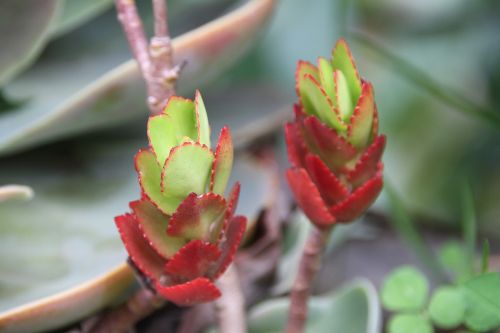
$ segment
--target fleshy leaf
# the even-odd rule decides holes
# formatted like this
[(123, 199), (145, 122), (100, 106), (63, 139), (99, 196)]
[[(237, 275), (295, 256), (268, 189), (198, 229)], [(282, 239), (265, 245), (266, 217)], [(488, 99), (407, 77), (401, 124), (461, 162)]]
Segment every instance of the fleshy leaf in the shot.
[(305, 61), (299, 61), (296, 69), (295, 78), (296, 88), (296, 92), (300, 99), (301, 103), (305, 109), (311, 109), (314, 107), (310, 104), (308, 99), (304, 98), (305, 93), (305, 89), (303, 85), (305, 75), (312, 75), (317, 81), (321, 80), (319, 75), (318, 70), (314, 65), (309, 62)]
[(230, 176), (233, 163), (233, 145), (230, 131), (228, 127), (223, 127), (221, 131), (215, 153), (215, 157), (211, 173), (211, 178), (210, 191), (218, 194), (223, 195), (225, 191), (226, 186)]
[(178, 143), (182, 142), (184, 137), (189, 137), (194, 141), (198, 141), (198, 124), (195, 107), (195, 103), (191, 100), (176, 96), (170, 97), (164, 110), (163, 109), (163, 114), (167, 115), (172, 121), (175, 135)]
[(320, 57), (318, 60), (318, 64), (319, 76), (320, 82), (323, 88), (332, 102), (334, 107), (338, 107), (335, 87), (334, 78), (334, 71), (331, 63), (329, 60)]
[(327, 205), (332, 205), (337, 202), (342, 200), (348, 196), (349, 192), (345, 185), (334, 175), (320, 158), (316, 155), (309, 154), (306, 159), (307, 168), (309, 175), (316, 186)]
[(196, 143), (186, 142), (172, 149), (170, 154), (164, 165), (161, 177), (161, 185), (164, 195), (169, 198), (168, 214), (172, 214), (180, 203), (192, 192), (199, 194), (205, 192), (209, 178), (214, 158), (213, 153), (205, 146)]
[(385, 147), (386, 141), (385, 135), (380, 135), (370, 146), (363, 154), (358, 161), (355, 166), (353, 170), (349, 172), (348, 177), (349, 182), (356, 188), (369, 179), (381, 168), (380, 161)]
[(185, 243), (185, 239), (169, 236), (166, 232), (169, 221), (169, 217), (165, 215), (153, 204), (147, 200), (143, 199), (143, 200), (131, 202), (130, 207), (133, 211), (140, 229), (151, 246), (162, 256), (167, 259), (174, 255)]
[(221, 255), (218, 260), (214, 266), (214, 270), (208, 273), (211, 278), (215, 279), (224, 273), (224, 272), (231, 263), (236, 252), (239, 246), (245, 232), (246, 228), (246, 218), (243, 216), (234, 216), (228, 224), (224, 232), (224, 239), (220, 246)]
[(115, 223), (119, 231), (120, 236), (131, 259), (138, 268), (151, 279), (158, 280), (162, 274), (165, 261), (153, 249), (142, 235), (137, 222), (133, 216), (133, 215), (128, 214), (115, 217)]
[(221, 294), (218, 288), (208, 279), (203, 277), (200, 277), (196, 279), (182, 284), (171, 286), (164, 286), (160, 284), (156, 284), (156, 289), (160, 295), (179, 306), (189, 306), (212, 301), (218, 298)]
[(352, 100), (353, 105), (355, 105), (360, 96), (361, 92), (361, 80), (350, 50), (348, 44), (344, 39), (340, 39), (337, 43), (332, 53), (332, 65), (334, 70), (339, 70), (343, 73), (346, 78)]
[(361, 215), (375, 200), (380, 192), (383, 185), (382, 176), (381, 173), (371, 179), (362, 186), (356, 189), (348, 198), (334, 206), (330, 210), (331, 214), (335, 217), (338, 222), (343, 223), (351, 222)]
[(348, 130), (348, 141), (357, 148), (362, 148), (369, 144), (369, 140), (372, 135), (374, 114), (376, 111), (372, 83), (365, 82), (363, 85), (363, 89), (357, 105), (350, 119), (350, 122)]
[(330, 213), (318, 190), (305, 170), (301, 168), (288, 169), (286, 175), (290, 187), (298, 204), (310, 220), (314, 223), (320, 226), (327, 226), (332, 224), (335, 222), (335, 218)]
[(352, 159), (356, 156), (356, 151), (354, 147), (342, 137), (340, 136), (333, 130), (322, 123), (316, 117), (308, 117), (303, 120), (304, 136), (311, 147), (315, 147), (319, 155), (322, 159), (330, 168), (335, 169), (343, 165), (348, 161)]
[(135, 160), (135, 166), (139, 176), (139, 182), (142, 190), (142, 194), (157, 206), (160, 210), (166, 214), (170, 214), (176, 207), (175, 202), (172, 202), (171, 198), (164, 195), (161, 190), (161, 169), (153, 152), (147, 149), (139, 151), (136, 155)]
[(304, 141), (297, 124), (295, 123), (287, 123), (285, 126), (285, 135), (288, 158), (291, 164), (296, 167), (305, 167), (305, 163), (304, 159), (307, 153), (307, 148)]
[(171, 118), (165, 114), (161, 114), (149, 118), (147, 127), (147, 131), (150, 145), (156, 156), (159, 165), (163, 166), (169, 154), (171, 149), (178, 144), (178, 140), (175, 133), (176, 129), (175, 130), (174, 124)]
[(168, 261), (165, 267), (165, 272), (173, 277), (177, 277), (184, 280), (191, 280), (203, 276), (214, 262), (220, 257), (221, 253), (217, 247), (210, 243), (199, 240), (193, 240), (180, 249), (178, 253)]
[(324, 123), (338, 131), (343, 132), (348, 128), (341, 120), (332, 102), (318, 82), (313, 76), (306, 74), (301, 85), (303, 90), (302, 102), (307, 101), (304, 105), (305, 110), (307, 114), (316, 116), (321, 119)]
[(195, 193), (191, 193), (185, 198), (171, 217), (167, 231), (169, 235), (177, 237), (183, 237), (189, 239), (203, 239), (208, 240), (211, 226), (217, 226), (224, 217), (224, 213), (226, 208), (226, 202), (223, 197), (213, 193), (207, 193), (199, 196)]
[(335, 70), (334, 73), (335, 95), (337, 100), (336, 101), (337, 108), (340, 114), (341, 118), (345, 121), (349, 119), (353, 112), (354, 106), (353, 108), (354, 103), (352, 101), (347, 81), (343, 73), (339, 70)]
[(211, 147), (210, 136), (210, 128), (206, 109), (200, 92), (196, 89), (195, 98), (195, 106), (197, 121), (198, 141), (203, 144), (210, 148)]
[(226, 211), (224, 215), (224, 219), (222, 220), (211, 228), (211, 242), (220, 241), (224, 236), (223, 230), (227, 229), (228, 223), (233, 217), (234, 213), (236, 210), (239, 198), (240, 190), (240, 183), (236, 182), (231, 190), (230, 194), (227, 201), (227, 206)]

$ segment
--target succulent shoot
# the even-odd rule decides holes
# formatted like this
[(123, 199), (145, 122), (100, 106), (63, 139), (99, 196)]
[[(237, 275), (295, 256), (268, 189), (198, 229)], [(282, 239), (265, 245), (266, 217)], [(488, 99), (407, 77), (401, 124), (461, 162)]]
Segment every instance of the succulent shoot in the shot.
[(213, 281), (223, 273), (232, 261), (244, 233), (246, 225), (246, 217), (234, 215), (238, 200), (240, 187), (239, 182), (234, 185), (228, 197), (223, 197), (233, 164), (233, 146), (229, 129), (225, 126), (221, 131), (215, 151), (210, 149), (210, 130), (206, 110), (200, 93), (196, 92), (195, 101), (174, 96), (169, 99), (163, 113), (149, 118), (148, 125), (149, 148), (140, 150), (136, 155), (135, 162), (142, 194), (141, 199), (130, 203), (131, 212), (114, 219), (131, 260), (159, 294), (178, 305), (189, 305), (212, 301), (221, 295)]
[(345, 40), (339, 40), (332, 53), (332, 60), (318, 58), (317, 66), (305, 61), (299, 61), (296, 73), (296, 88), (300, 103), (294, 106), (295, 120), (286, 125), (285, 130), (289, 160), (293, 167), (287, 171), (288, 182), (298, 204), (311, 221), (319, 227), (327, 227), (337, 223), (344, 223), (352, 221), (362, 214), (372, 203), (381, 191), (383, 184), (382, 175), (383, 165), (380, 160), (387, 140), (384, 135), (378, 135), (378, 116), (372, 84), (360, 78), (349, 48)]

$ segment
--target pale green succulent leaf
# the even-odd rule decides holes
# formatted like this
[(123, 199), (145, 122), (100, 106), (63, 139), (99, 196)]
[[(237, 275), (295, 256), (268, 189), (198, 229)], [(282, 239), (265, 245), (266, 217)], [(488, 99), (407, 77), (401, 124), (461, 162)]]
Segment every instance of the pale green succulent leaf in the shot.
[(319, 71), (320, 83), (330, 99), (333, 103), (334, 107), (338, 107), (334, 80), (334, 71), (331, 63), (329, 60), (320, 57), (318, 60), (318, 67)]
[(361, 94), (361, 80), (353, 59), (350, 49), (345, 40), (341, 39), (337, 43), (332, 53), (332, 65), (334, 70), (339, 70), (345, 75), (349, 88), (351, 96), (352, 102), (355, 105), (358, 99)]
[(174, 124), (170, 117), (164, 114), (163, 114), (152, 117), (150, 117), (148, 123), (148, 136), (150, 144), (156, 156), (159, 165), (163, 166), (165, 162), (170, 152), (170, 149), (179, 144), (175, 133), (175, 129)]
[(336, 95), (336, 104), (340, 114), (341, 118), (345, 121), (349, 119), (353, 112), (353, 103), (351, 99), (349, 88), (345, 75), (339, 70), (334, 70), (334, 80)]
[(194, 102), (191, 100), (176, 96), (172, 96), (169, 100), (163, 112), (168, 117), (172, 123), (172, 127), (174, 130), (174, 134), (178, 144), (184, 140), (184, 137), (189, 137), (194, 141), (198, 141), (198, 126)]
[(199, 91), (196, 91), (195, 102), (195, 107), (197, 119), (198, 133), (198, 141), (203, 144), (210, 148), (211, 147), (210, 136), (210, 128), (206, 109), (201, 95)]
[(350, 123), (348, 133), (348, 141), (354, 146), (359, 149), (366, 147), (370, 142), (370, 138), (372, 137), (373, 125), (376, 109), (374, 97), (373, 88), (370, 83), (365, 83), (363, 86), (363, 91), (361, 95), (350, 119)]

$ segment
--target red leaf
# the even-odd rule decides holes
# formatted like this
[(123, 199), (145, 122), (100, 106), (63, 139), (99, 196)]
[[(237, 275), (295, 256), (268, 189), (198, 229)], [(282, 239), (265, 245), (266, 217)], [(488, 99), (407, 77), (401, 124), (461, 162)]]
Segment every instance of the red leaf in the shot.
[(347, 136), (350, 143), (357, 148), (364, 148), (369, 144), (373, 129), (373, 123), (376, 107), (374, 97), (373, 87), (371, 83), (367, 82), (363, 82), (361, 94), (353, 113), (350, 118)]
[(320, 158), (316, 155), (308, 154), (306, 161), (307, 168), (309, 175), (319, 191), (328, 206), (330, 206), (337, 202), (342, 200), (349, 195), (349, 190), (330, 170)]
[(288, 169), (286, 174), (289, 185), (295, 197), (295, 199), (308, 218), (314, 223), (320, 226), (328, 226), (335, 222), (335, 218), (330, 213), (318, 190), (305, 170), (301, 168), (296, 168), (292, 169)]
[(167, 230), (167, 233), (172, 236), (182, 237), (190, 239), (201, 239), (208, 240), (210, 228), (217, 225), (223, 220), (226, 207), (226, 200), (222, 196), (212, 193), (207, 193), (200, 195), (191, 192), (181, 203), (171, 217)]
[(227, 208), (222, 223), (219, 223), (216, 227), (211, 230), (211, 241), (219, 243), (224, 235), (223, 230), (226, 230), (229, 222), (232, 218), (236, 210), (238, 202), (240, 190), (240, 183), (236, 182), (231, 190), (227, 203)]
[(325, 125), (317, 118), (313, 116), (304, 118), (303, 125), (304, 136), (309, 144), (314, 147), (313, 152), (317, 151), (323, 161), (333, 170), (343, 166), (346, 162), (352, 159), (356, 156), (356, 149), (342, 137), (337, 134), (334, 130)]
[(228, 127), (224, 126), (221, 131), (215, 153), (215, 157), (214, 162), (212, 167), (210, 185), (210, 191), (219, 194), (223, 195), (230, 175), (233, 162), (233, 145), (231, 135)]
[(163, 272), (163, 268), (166, 261), (155, 252), (154, 248), (150, 247), (143, 235), (134, 216), (130, 214), (127, 214), (115, 217), (115, 223), (119, 231), (120, 236), (131, 259), (138, 268), (143, 273), (153, 280), (158, 280)]
[(208, 279), (203, 277), (201, 277), (183, 284), (171, 286), (164, 286), (158, 283), (156, 285), (156, 289), (160, 295), (179, 306), (189, 306), (212, 301), (221, 296), (219, 289)]
[(165, 267), (165, 271), (172, 276), (185, 280), (183, 279), (191, 280), (204, 275), (212, 264), (220, 257), (221, 253), (217, 247), (210, 243), (199, 240), (195, 240), (190, 242), (180, 249), (167, 263)]
[(307, 148), (304, 141), (299, 129), (298, 124), (294, 123), (287, 123), (285, 126), (285, 136), (287, 147), (288, 158), (291, 164), (295, 167), (305, 167), (304, 158), (307, 153)]
[(386, 138), (385, 135), (379, 135), (375, 140), (369, 147), (361, 157), (356, 164), (353, 170), (348, 173), (348, 179), (355, 189), (369, 179), (373, 177), (377, 171), (381, 168), (380, 164), (380, 160), (384, 150), (386, 142)]
[(209, 272), (207, 276), (215, 279), (223, 273), (231, 263), (236, 252), (239, 246), (245, 232), (246, 228), (246, 217), (242, 216), (235, 216), (230, 221), (228, 225), (223, 234), (223, 238), (220, 243), (219, 248), (220, 246), (221, 255), (218, 260), (216, 264), (214, 265), (214, 269)]
[(345, 223), (353, 221), (361, 215), (374, 202), (381, 190), (383, 185), (382, 174), (381, 172), (353, 192), (348, 198), (334, 206), (330, 210), (339, 223)]

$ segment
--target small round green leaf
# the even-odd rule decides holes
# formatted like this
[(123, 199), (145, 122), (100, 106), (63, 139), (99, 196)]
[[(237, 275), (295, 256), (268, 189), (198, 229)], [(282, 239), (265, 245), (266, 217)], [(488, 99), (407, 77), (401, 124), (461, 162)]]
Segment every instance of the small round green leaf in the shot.
[(388, 325), (388, 333), (433, 333), (434, 331), (432, 326), (428, 320), (419, 314), (400, 314), (393, 317), (390, 321)]
[(465, 282), (462, 287), (467, 303), (467, 308), (465, 316), (465, 322), (468, 328), (478, 332), (483, 332), (491, 330), (496, 327), (500, 326), (500, 273), (488, 273)]
[(382, 302), (385, 308), (389, 310), (395, 311), (418, 310), (422, 309), (426, 301), (428, 292), (428, 283), (424, 275), (413, 267), (409, 266), (403, 266), (393, 271), (385, 280), (382, 287), (381, 294)]
[(429, 309), (429, 313), (432, 320), (437, 327), (448, 329), (456, 327), (464, 321), (466, 305), (463, 294), (460, 288), (452, 286), (445, 286), (436, 290), (431, 299)]

